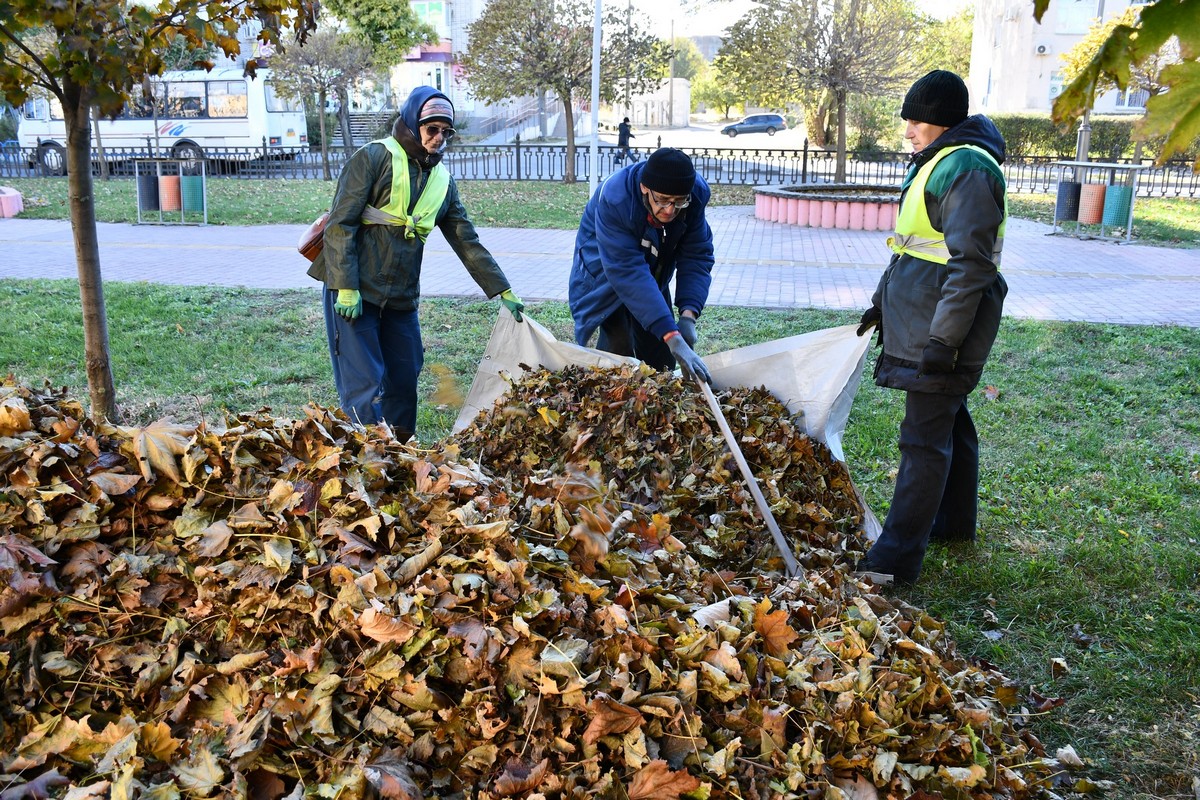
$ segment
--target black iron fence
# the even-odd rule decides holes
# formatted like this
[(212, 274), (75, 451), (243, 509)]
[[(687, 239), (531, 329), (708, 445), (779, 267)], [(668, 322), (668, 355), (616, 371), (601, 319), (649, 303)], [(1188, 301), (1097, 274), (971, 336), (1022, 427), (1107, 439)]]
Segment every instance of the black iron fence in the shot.
[[(714, 185), (788, 185), (832, 183), (836, 172), (836, 153), (808, 146), (796, 149), (685, 148), (706, 180)], [(562, 181), (566, 162), (566, 147), (561, 144), (529, 144), (518, 141), (499, 145), (457, 144), (446, 153), (446, 164), (458, 180), (505, 180)], [(326, 175), (322, 153), (308, 150), (277, 151), (264, 145), (260, 148), (207, 149), (203, 154), (208, 178), (251, 179), (321, 179)], [(1159, 168), (1147, 162), (1138, 175), (1138, 197), (1200, 197), (1200, 179), (1187, 160), (1175, 160)], [(847, 160), (847, 183), (899, 186), (909, 158), (904, 152), (849, 152)], [(1004, 164), (1011, 193), (1053, 193), (1065, 170), (1054, 157), (1015, 157)], [(0, 147), (0, 178), (62, 175), (65, 171), (61, 158), (41, 148)], [(146, 148), (106, 149), (104, 162), (111, 177), (134, 177), (136, 161), (155, 155)], [(602, 145), (599, 155), (599, 177), (603, 178), (622, 166), (616, 146)], [(575, 151), (574, 170), (578, 181), (590, 180), (591, 150), (582, 143)], [(336, 178), (347, 158), (346, 149), (338, 148), (328, 151), (330, 175)], [(101, 175), (102, 162), (95, 154), (92, 165), (94, 175)], [(196, 168), (194, 160), (179, 155), (183, 169)], [(634, 148), (635, 154), (646, 157), (654, 148)]]

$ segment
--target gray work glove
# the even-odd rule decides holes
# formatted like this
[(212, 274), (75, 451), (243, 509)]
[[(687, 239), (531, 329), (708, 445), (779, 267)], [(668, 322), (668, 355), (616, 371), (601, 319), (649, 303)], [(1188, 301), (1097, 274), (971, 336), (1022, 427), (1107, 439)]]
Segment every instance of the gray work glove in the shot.
[(698, 378), (710, 384), (712, 383), (711, 376), (703, 362), (687, 343), (682, 334), (678, 336), (673, 336), (666, 342), (680, 368), (683, 375), (690, 380)]
[(696, 343), (697, 339), (695, 320), (689, 316), (681, 315), (678, 320), (678, 328), (681, 335), (690, 347), (694, 347)]

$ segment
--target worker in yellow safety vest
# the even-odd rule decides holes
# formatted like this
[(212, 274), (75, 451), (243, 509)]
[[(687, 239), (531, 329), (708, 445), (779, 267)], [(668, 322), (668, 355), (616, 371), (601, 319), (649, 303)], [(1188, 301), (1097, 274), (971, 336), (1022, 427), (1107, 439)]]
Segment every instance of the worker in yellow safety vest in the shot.
[(307, 274), (323, 282), (326, 331), (340, 405), (353, 421), (363, 424), (387, 422), (401, 442), (415, 434), (417, 413), (417, 379), (423, 364), (423, 346), (418, 316), (421, 265), (425, 240), (436, 225), (487, 297), (498, 297), (519, 322), (524, 306), (492, 255), (484, 247), (458, 196), (457, 186), (442, 160), (447, 145), (455, 135), (453, 105), (446, 95), (429, 86), (416, 87), (403, 105), (388, 137), (369, 143), (353, 154), (342, 170), (324, 232), (324, 245)]
[(856, 568), (882, 581), (914, 582), (918, 578), (929, 541), (971, 542), (977, 535), (979, 441), (966, 399), (978, 384), (999, 327), (1007, 285), (999, 270), (1006, 217), (1006, 184), (1000, 165), (1005, 159), (1005, 142), (993, 122), (983, 115), (968, 116), (969, 96), (965, 83), (955, 73), (937, 69), (916, 80), (906, 95), (901, 112), (914, 153), (904, 180), (895, 231), (888, 243), (894, 253), (859, 324), (860, 337), (876, 327), (882, 349), (874, 371), (877, 385), (906, 391), (905, 413), (899, 432), (900, 459), (893, 498), (880, 536)]

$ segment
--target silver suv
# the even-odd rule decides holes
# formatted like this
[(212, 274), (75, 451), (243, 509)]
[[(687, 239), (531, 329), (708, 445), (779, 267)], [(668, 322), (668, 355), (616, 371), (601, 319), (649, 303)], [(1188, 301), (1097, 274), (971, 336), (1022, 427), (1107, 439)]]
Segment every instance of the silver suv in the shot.
[(777, 130), (787, 130), (787, 123), (780, 114), (758, 114), (747, 116), (742, 120), (722, 128), (720, 132), (732, 138), (742, 133), (764, 132), (773, 136)]

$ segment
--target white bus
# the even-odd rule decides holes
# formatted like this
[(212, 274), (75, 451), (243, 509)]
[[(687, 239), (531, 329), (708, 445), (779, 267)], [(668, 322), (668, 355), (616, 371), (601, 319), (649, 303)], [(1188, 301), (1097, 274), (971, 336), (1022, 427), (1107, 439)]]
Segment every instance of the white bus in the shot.
[[(136, 88), (122, 113), (115, 119), (101, 118), (99, 134), (106, 150), (124, 148), (145, 150), (148, 143), (156, 155), (168, 153), (173, 157), (190, 160), (202, 159), (208, 150), (223, 158), (252, 158), (251, 147), (261, 152), (264, 142), (271, 153), (294, 154), (307, 147), (306, 118), (301, 104), (275, 94), (269, 71), (261, 68), (252, 79), (239, 68), (166, 72), (153, 80), (153, 99), (147, 98)], [(17, 140), (48, 173), (61, 174), (65, 165), (65, 120), (57, 99), (32, 98), (22, 106)], [(248, 148), (241, 154), (222, 152), (231, 148)]]

